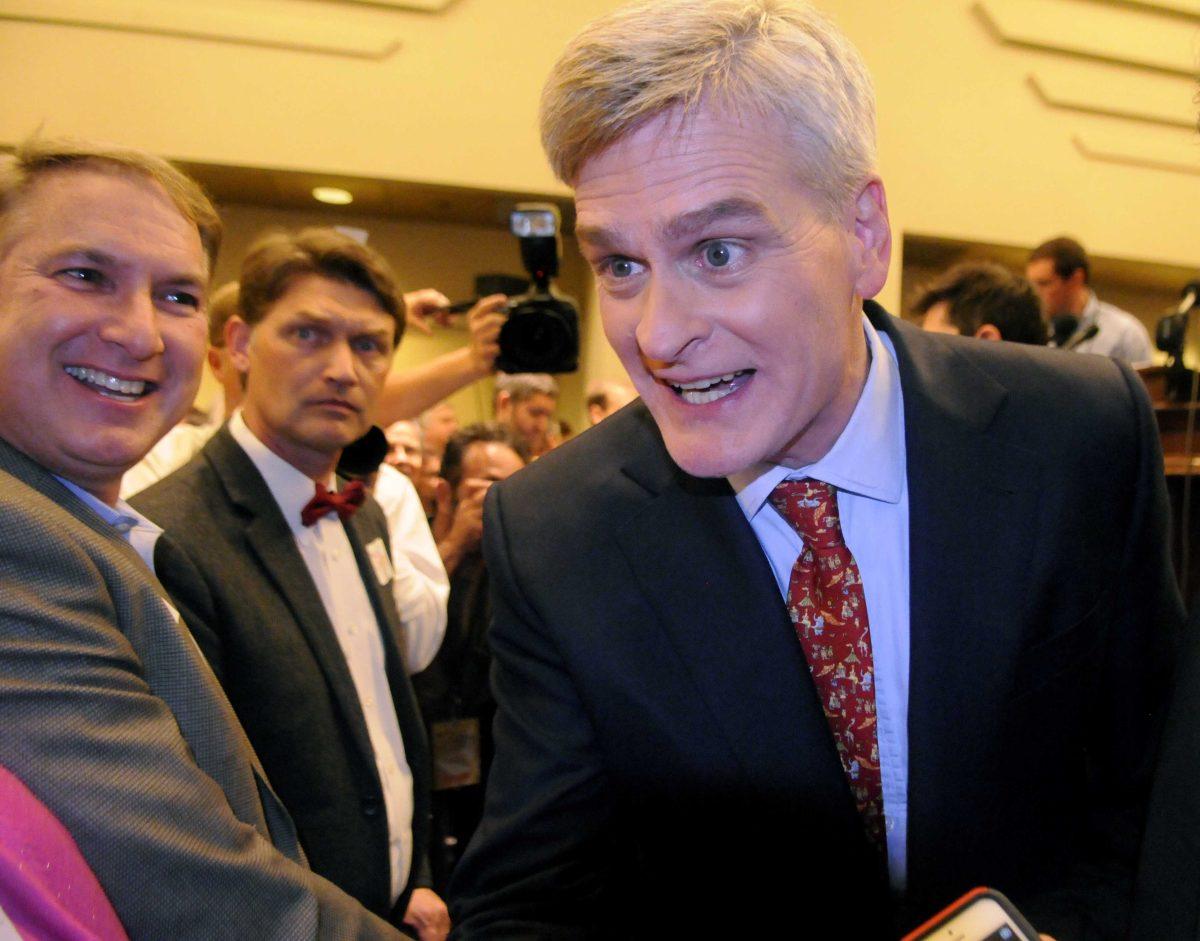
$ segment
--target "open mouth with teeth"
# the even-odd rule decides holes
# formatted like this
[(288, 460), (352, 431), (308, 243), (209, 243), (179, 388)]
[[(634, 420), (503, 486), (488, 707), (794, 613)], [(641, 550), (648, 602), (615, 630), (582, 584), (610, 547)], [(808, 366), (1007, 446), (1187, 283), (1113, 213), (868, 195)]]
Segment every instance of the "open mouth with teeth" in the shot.
[(91, 389), (109, 398), (127, 402), (137, 401), (157, 389), (157, 383), (141, 380), (126, 380), (92, 368), (76, 366), (65, 366), (64, 371), (77, 381)]
[(684, 402), (693, 405), (702, 405), (717, 401), (735, 392), (755, 372), (752, 368), (687, 383), (669, 383), (670, 387)]

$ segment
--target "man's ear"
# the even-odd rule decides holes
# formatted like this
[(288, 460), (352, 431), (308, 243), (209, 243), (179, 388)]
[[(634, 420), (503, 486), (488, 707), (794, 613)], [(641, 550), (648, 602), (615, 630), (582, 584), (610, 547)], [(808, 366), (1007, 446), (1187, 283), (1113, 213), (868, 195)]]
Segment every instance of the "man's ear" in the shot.
[(507, 391), (501, 391), (496, 394), (494, 409), (495, 417), (498, 421), (507, 417), (511, 404), (511, 394)]
[(886, 196), (882, 181), (873, 176), (861, 189), (854, 202), (854, 234), (858, 256), (858, 271), (855, 283), (856, 293), (863, 299), (874, 297), (883, 287), (888, 273), (892, 243)]
[(222, 358), (220, 350), (218, 348), (210, 346), (207, 350), (206, 355), (206, 359), (210, 369), (215, 378), (220, 381), (222, 377)]
[(247, 374), (249, 370), (249, 357), (248, 350), (252, 329), (240, 316), (235, 315), (230, 317), (225, 326), (224, 333), (226, 347), (229, 351), (231, 361), (239, 373)]
[(974, 333), (974, 337), (991, 341), (998, 341), (1003, 339), (999, 330), (994, 324), (989, 323), (985, 323), (980, 325)]

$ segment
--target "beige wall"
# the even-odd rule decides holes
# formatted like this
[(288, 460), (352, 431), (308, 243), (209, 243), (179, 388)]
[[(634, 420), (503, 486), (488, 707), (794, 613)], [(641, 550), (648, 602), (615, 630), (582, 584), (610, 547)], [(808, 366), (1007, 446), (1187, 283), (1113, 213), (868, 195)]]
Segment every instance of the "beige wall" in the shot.
[[(555, 189), (536, 142), (536, 99), (542, 78), (567, 37), (594, 14), (617, 5), (611, 0), (456, 0), (441, 14), (396, 13), (369, 6), (305, 0), (205, 0), (211, 22), (238, 15), (286, 15), (316, 32), (326, 23), (399, 38), (401, 49), (381, 62), (287, 50), (0, 19), (0, 86), (9, 90), (0, 109), (0, 142), (11, 142), (35, 128), (116, 139), (178, 157), (202, 161), (302, 169), (535, 192)], [(821, 0), (862, 50), (877, 80), (880, 120), (880, 159), (897, 231), (1027, 246), (1067, 230), (1098, 254), (1200, 267), (1200, 175), (1098, 162), (1082, 156), (1072, 139), (1106, 140), (1176, 155), (1200, 168), (1200, 140), (1191, 131), (1056, 110), (1039, 101), (1026, 82), (1030, 74), (1079, 84), (1114, 100), (1149, 99), (1175, 107), (1185, 121), (1195, 112), (1192, 81), (1000, 43), (984, 26), (972, 0)], [(1037, 11), (1071, 14), (1102, 42), (1139, 44), (1139, 37), (1157, 39), (1167, 18), (1087, 0), (981, 0), (987, 7), (1009, 16)], [(590, 317), (583, 346), (590, 356), (584, 378), (620, 374)], [(1200, 21), (1178, 17), (1168, 22), (1186, 57), (1200, 58)], [(895, 309), (900, 291), (898, 256), (882, 300)], [(196, 6), (195, 0), (159, 0), (157, 8)], [(94, 11), (118, 0), (77, 0)]]

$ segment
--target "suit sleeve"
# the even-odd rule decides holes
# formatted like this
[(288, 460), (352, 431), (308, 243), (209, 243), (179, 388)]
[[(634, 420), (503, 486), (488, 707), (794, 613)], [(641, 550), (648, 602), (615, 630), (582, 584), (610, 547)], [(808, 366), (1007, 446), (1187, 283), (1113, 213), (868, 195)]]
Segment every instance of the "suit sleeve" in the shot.
[(199, 768), (172, 712), (148, 685), (140, 658), (119, 626), (136, 619), (139, 604), (162, 602), (149, 591), (130, 591), (128, 574), (86, 552), (67, 529), (45, 522), (10, 500), (0, 503), (0, 632), (0, 763), (19, 776), (67, 827), (104, 888), (131, 937), (197, 941), (219, 938), (285, 941), (300, 939), (381, 939), (401, 937), (334, 887), (279, 853), (255, 827), (238, 819), (219, 785)]
[[(1111, 592), (1112, 608), (1085, 751), (1087, 793), (1078, 864), (1061, 891), (1033, 900), (1027, 913), (1040, 930), (1060, 939), (1123, 938), (1128, 930), (1135, 863), (1141, 843), (1152, 776), (1185, 613), (1170, 563), (1168, 533), (1169, 509), (1158, 434), (1143, 384), (1127, 367), (1120, 368), (1130, 396), (1137, 444), (1137, 472), (1130, 491), (1133, 504), (1115, 592)], [(1105, 507), (1095, 507), (1097, 513), (1109, 512)]]
[(492, 587), (493, 619), (490, 634), (493, 655), (492, 684), (497, 704), (495, 735), (496, 755), (490, 772), (484, 819), (454, 875), (450, 889), (454, 938), (592, 938), (604, 907), (609, 907), (611, 798), (589, 720), (550, 635), (525, 591), (509, 550), (503, 488), (491, 488), (485, 509), (484, 550)]

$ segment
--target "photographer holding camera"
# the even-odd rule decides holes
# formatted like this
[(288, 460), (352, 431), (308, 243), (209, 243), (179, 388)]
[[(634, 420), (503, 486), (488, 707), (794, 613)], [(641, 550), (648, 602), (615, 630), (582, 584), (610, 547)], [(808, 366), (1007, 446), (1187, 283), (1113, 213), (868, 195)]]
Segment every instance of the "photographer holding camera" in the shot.
[[(392, 375), (381, 392), (378, 402), (377, 422), (384, 426), (405, 418), (413, 418), (458, 390), (493, 373), (500, 350), (500, 334), (507, 318), (508, 298), (500, 293), (480, 298), (466, 315), (469, 341), (465, 346), (437, 357), (423, 364)], [(429, 321), (444, 323), (446, 313), (451, 305), (449, 299), (439, 291), (429, 288), (404, 294), (407, 325), (428, 335), (432, 332)]]

